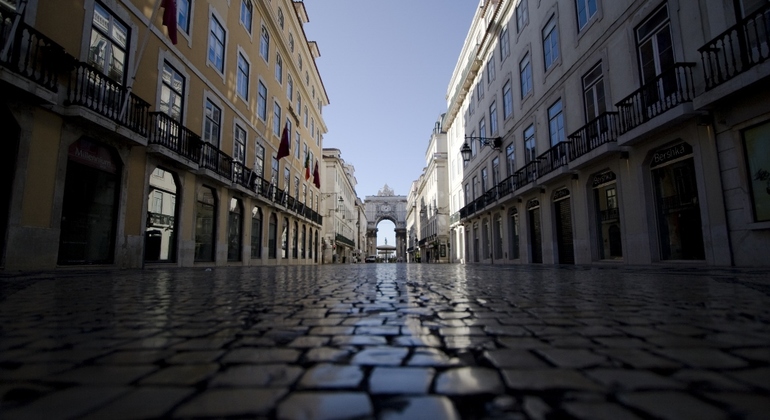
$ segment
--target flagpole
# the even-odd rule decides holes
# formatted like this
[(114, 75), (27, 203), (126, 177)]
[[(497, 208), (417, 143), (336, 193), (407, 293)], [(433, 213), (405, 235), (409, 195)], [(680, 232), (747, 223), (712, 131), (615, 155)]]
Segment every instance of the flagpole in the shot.
[(128, 102), (132, 88), (134, 82), (137, 74), (140, 62), (147, 45), (153, 23), (156, 19), (160, 8), (161, 0), (155, 0), (155, 4), (149, 21), (147, 27), (143, 33), (141, 42), (136, 54), (136, 59), (133, 68), (131, 69), (130, 76), (126, 84), (126, 91), (125, 95), (119, 116), (119, 120), (122, 120), (127, 110)]

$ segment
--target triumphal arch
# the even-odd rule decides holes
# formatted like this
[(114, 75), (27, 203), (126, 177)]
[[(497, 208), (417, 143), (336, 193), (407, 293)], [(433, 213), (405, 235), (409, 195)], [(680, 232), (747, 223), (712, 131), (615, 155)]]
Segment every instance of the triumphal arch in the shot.
[(386, 183), (376, 196), (366, 196), (364, 201), (367, 221), (366, 246), (365, 255), (377, 255), (377, 225), (384, 220), (388, 220), (395, 224), (395, 236), (396, 240), (395, 249), (397, 261), (406, 261), (406, 219), (407, 197), (395, 195), (393, 190)]

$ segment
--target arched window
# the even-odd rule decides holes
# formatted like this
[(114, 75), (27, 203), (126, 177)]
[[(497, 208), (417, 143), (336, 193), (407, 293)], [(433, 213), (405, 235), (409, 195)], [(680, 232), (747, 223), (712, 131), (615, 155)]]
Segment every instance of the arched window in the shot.
[(299, 233), (298, 224), (295, 220), (292, 235), (292, 258), (294, 259), (298, 259), (298, 237)]
[(289, 259), (289, 223), (288, 218), (285, 217), (283, 220), (282, 232), (281, 236), (282, 250), (282, 259)]
[(305, 260), (306, 256), (306, 226), (304, 225), (303, 224), (302, 228), (300, 240), (300, 258)]
[(509, 215), (509, 251), (508, 251), (510, 259), (520, 259), (519, 240), (520, 240), (519, 235), (520, 230), (519, 223), (519, 216), (516, 208), (510, 210)]

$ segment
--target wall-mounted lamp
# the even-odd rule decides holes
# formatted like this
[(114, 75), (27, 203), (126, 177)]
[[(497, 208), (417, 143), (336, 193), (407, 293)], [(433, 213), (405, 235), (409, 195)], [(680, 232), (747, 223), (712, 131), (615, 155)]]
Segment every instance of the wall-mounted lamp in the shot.
[(489, 137), (480, 137), (466, 136), (464, 144), (461, 147), (460, 151), (463, 161), (467, 162), (470, 160), (472, 153), (472, 149), (469, 143), (478, 140), (482, 147), (487, 145), (498, 151), (502, 145), (502, 137), (487, 138)]

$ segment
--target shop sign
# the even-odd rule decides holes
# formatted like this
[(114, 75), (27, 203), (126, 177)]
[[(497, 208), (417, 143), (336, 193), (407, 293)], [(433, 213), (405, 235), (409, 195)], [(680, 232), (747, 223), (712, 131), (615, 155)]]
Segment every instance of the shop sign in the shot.
[(78, 163), (92, 167), (99, 170), (113, 174), (118, 173), (118, 165), (115, 160), (112, 152), (106, 147), (97, 143), (84, 138), (81, 138), (69, 146), (68, 153), (69, 159)]
[(673, 146), (663, 149), (657, 151), (653, 154), (650, 166), (652, 168), (690, 154), (693, 152), (692, 146), (687, 143), (683, 142)]
[(592, 188), (595, 188), (603, 184), (611, 182), (616, 180), (616, 174), (611, 171), (607, 171), (598, 174), (593, 177)]

